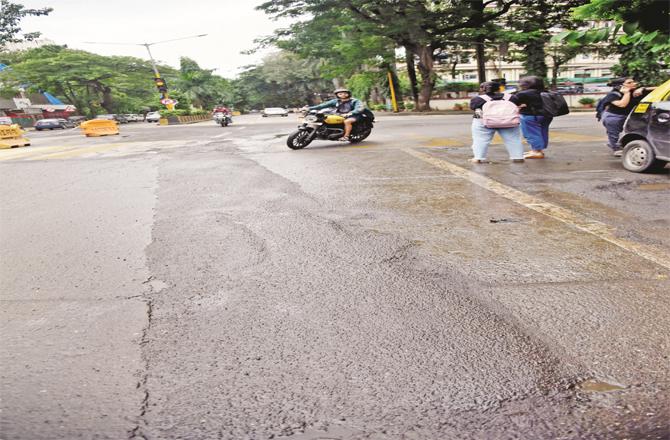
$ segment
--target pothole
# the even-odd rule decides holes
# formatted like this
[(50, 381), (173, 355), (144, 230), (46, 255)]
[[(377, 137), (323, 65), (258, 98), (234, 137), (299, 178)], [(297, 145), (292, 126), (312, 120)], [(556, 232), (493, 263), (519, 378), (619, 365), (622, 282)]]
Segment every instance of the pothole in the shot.
[(620, 385), (606, 382), (595, 379), (588, 379), (578, 384), (578, 388), (582, 391), (589, 392), (608, 392), (624, 390), (626, 388)]

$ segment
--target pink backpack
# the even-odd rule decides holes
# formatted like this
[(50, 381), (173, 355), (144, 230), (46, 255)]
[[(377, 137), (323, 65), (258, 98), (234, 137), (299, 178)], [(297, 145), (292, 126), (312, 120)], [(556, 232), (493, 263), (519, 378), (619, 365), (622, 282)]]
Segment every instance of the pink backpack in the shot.
[(519, 110), (517, 106), (509, 100), (512, 95), (505, 93), (502, 100), (493, 100), (489, 95), (479, 95), (479, 97), (487, 101), (482, 108), (482, 122), (485, 127), (490, 128), (510, 128), (519, 126), (520, 120)]

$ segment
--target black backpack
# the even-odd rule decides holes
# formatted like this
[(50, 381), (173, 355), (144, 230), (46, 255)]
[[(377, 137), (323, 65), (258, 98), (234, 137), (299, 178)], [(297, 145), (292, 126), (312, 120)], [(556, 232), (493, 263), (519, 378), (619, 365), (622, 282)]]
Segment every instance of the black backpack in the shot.
[[(606, 97), (599, 99), (597, 103), (596, 104), (596, 118), (599, 122), (602, 118), (602, 113), (606, 110), (608, 106), (612, 101), (612, 99), (606, 101), (607, 95)], [(616, 92), (620, 95), (618, 99), (620, 99), (624, 96), (619, 92)]]
[(543, 106), (542, 110), (544, 115), (550, 117), (556, 117), (564, 115), (569, 114), (569, 108), (567, 103), (563, 96), (555, 92), (544, 91), (546, 92), (541, 92), (542, 106)]

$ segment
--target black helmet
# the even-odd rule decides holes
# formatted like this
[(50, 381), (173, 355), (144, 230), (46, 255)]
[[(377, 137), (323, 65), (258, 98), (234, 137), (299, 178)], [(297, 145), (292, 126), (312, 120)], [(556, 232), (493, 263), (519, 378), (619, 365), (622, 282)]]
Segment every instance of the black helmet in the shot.
[(338, 93), (343, 93), (341, 92), (347, 93), (351, 98), (351, 94), (352, 95), (350, 90), (345, 88), (338, 88), (333, 92), (336, 97)]

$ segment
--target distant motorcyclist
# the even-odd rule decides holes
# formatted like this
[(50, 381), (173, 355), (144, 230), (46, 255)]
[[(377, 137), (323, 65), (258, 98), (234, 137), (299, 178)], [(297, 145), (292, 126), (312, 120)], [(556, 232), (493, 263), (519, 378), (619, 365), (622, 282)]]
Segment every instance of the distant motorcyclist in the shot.
[(220, 105), (216, 107), (215, 106), (213, 113), (221, 113), (229, 115), (233, 114), (232, 113), (225, 105)]
[(334, 91), (336, 98), (311, 107), (306, 108), (310, 110), (318, 110), (332, 107), (336, 109), (336, 113), (345, 117), (344, 126), (344, 135), (338, 141), (348, 142), (353, 126), (353, 124), (360, 120), (365, 109), (363, 102), (357, 99), (352, 97), (351, 91), (345, 88), (339, 88)]

